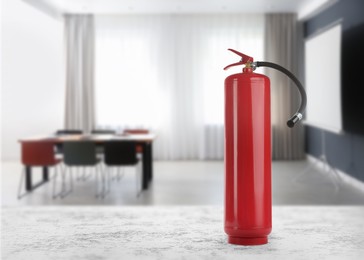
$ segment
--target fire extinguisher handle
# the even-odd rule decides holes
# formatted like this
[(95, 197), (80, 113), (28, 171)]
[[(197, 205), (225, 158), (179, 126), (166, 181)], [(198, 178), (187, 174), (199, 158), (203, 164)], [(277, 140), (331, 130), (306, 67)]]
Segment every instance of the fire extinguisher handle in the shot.
[(239, 62), (231, 64), (225, 67), (224, 70), (226, 70), (234, 66), (243, 65), (244, 65), (249, 62), (253, 62), (253, 57), (251, 57), (240, 52), (232, 49), (227, 49), (230, 51), (236, 54), (241, 57), (241, 60)]
[(287, 121), (287, 126), (291, 128), (298, 122), (302, 119), (304, 111), (306, 107), (307, 101), (307, 96), (304, 88), (300, 81), (295, 77), (293, 73), (281, 66), (277, 64), (269, 62), (264, 62), (258, 61), (252, 63), (253, 68), (256, 67), (269, 67), (277, 70), (283, 73), (289, 77), (296, 85), (300, 93), (301, 97), (301, 103), (299, 108), (295, 114)]

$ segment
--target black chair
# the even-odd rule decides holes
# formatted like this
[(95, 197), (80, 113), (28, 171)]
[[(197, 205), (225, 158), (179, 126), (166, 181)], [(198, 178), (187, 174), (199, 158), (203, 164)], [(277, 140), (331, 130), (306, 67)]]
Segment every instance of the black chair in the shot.
[(116, 131), (114, 130), (98, 129), (93, 129), (91, 132), (91, 134), (108, 134), (115, 135), (116, 133)]
[[(93, 129), (91, 132), (91, 134), (104, 135), (115, 135), (116, 133), (116, 131), (114, 130), (98, 129)], [(97, 152), (102, 158), (102, 156), (104, 153), (104, 151), (103, 146), (98, 146), (97, 148)]]
[(136, 166), (137, 166), (136, 183), (137, 181), (137, 196), (139, 196), (141, 189), (140, 181), (141, 169), (139, 161), (140, 161), (137, 156), (136, 143), (131, 141), (109, 141), (104, 144), (104, 162), (106, 166), (110, 169), (110, 167)]
[[(69, 142), (64, 142), (63, 147), (63, 161), (64, 163), (70, 171), (70, 184), (71, 188), (67, 193), (65, 190), (65, 183), (64, 181), (65, 177), (63, 178), (62, 187), (62, 194), (67, 194), (72, 191), (73, 187), (72, 176), (72, 167), (95, 167), (96, 171), (96, 197), (100, 196), (103, 197), (106, 195), (105, 190), (105, 180), (102, 168), (100, 163), (101, 161), (96, 154), (96, 146), (94, 142), (90, 141), (67, 141)], [(102, 180), (102, 190), (99, 194), (98, 189), (98, 174), (99, 170)]]
[(83, 134), (83, 131), (81, 130), (74, 130), (68, 129), (64, 129), (62, 130), (58, 130), (56, 131), (56, 135), (79, 135)]

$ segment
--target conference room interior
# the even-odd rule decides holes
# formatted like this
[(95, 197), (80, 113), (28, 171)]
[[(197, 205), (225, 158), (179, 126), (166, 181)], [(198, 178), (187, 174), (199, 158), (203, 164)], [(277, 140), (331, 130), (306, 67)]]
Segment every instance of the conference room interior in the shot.
[[(224, 66), (240, 61), (240, 57), (226, 49), (231, 48), (253, 57), (255, 61), (268, 61), (277, 63), (293, 72), (305, 86), (308, 98), (307, 107), (303, 120), (291, 129), (285, 123), (296, 111), (300, 103), (299, 95), (294, 85), (285, 75), (271, 69), (257, 68), (255, 72), (269, 76), (271, 85), (272, 189), (272, 205), (364, 205), (364, 143), (363, 106), (360, 95), (364, 95), (360, 77), (364, 24), (361, 1), (280, 1), (276, 2), (260, 1), (249, 6), (231, 6), (220, 3), (206, 6), (207, 1), (174, 5), (173, 1), (162, 6), (146, 4), (108, 6), (100, 1), (92, 5), (68, 1), (4, 0), (2, 9), (1, 166), (1, 207), (90, 205), (129, 206), (224, 205), (224, 80), (227, 76), (241, 72), (243, 65), (223, 71)], [(56, 163), (51, 167), (24, 165), (25, 145), (39, 141), (52, 144)], [(106, 144), (111, 141), (131, 144), (135, 162), (117, 165), (107, 164)], [(75, 141), (94, 144), (96, 164), (71, 164), (78, 158), (77, 151), (67, 160), (66, 152), (72, 153), (72, 148), (66, 145)], [(67, 130), (80, 130), (73, 133)]]

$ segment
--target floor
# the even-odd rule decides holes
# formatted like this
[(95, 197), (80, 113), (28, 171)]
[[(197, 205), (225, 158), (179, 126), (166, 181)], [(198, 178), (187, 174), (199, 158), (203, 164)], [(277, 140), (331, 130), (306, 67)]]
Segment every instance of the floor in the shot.
[[(74, 180), (74, 191), (63, 199), (57, 198), (52, 200), (52, 184), (45, 184), (20, 200), (16, 197), (20, 174), (22, 167), (18, 162), (2, 162), (1, 169), (2, 185), (1, 198), (2, 206), (37, 205), (223, 205), (224, 191), (223, 161), (155, 161), (154, 166), (154, 179), (149, 189), (137, 197), (136, 176), (135, 168), (126, 168), (122, 180), (112, 182), (111, 191), (104, 199), (95, 198), (95, 174), (89, 170), (85, 172), (90, 176), (87, 180)], [(345, 183), (339, 183), (339, 189), (336, 190), (331, 177), (321, 169), (315, 168), (304, 174), (298, 180), (294, 180), (310, 163), (306, 161), (298, 161), (288, 162), (278, 161), (273, 163), (273, 205), (364, 205), (364, 193)], [(35, 176), (41, 177), (41, 168), (34, 170)], [(81, 170), (78, 175), (83, 175)], [(58, 180), (58, 188), (61, 180)]]

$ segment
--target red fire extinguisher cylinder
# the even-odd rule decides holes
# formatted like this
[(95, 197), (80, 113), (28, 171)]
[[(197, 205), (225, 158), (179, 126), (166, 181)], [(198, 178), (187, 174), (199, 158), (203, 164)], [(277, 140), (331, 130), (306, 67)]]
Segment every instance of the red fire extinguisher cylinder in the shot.
[(271, 216), (272, 203), (271, 194), (271, 130), (270, 107), (270, 82), (267, 76), (255, 73), (247, 66), (242, 73), (235, 74), (226, 78), (225, 83), (225, 192), (225, 231), (228, 235), (228, 242), (233, 244), (246, 245), (256, 245), (268, 243), (267, 235), (271, 232), (272, 225)]
[(245, 65), (244, 72), (228, 76), (225, 81), (225, 231), (228, 236), (228, 243), (243, 245), (259, 245), (268, 243), (268, 237), (272, 228), (271, 169), (271, 139), (270, 94), (270, 81), (267, 76), (252, 72), (257, 67), (269, 67), (280, 71), (288, 76), (296, 85), (301, 95), (301, 104), (298, 110), (287, 122), (288, 127), (292, 127), (301, 120), (306, 106), (306, 94), (302, 85), (294, 75), (286, 69), (277, 64), (269, 62), (253, 62), (253, 58), (234, 50), (228, 49), (241, 57), (241, 61), (225, 67), (225, 69), (239, 65)]

